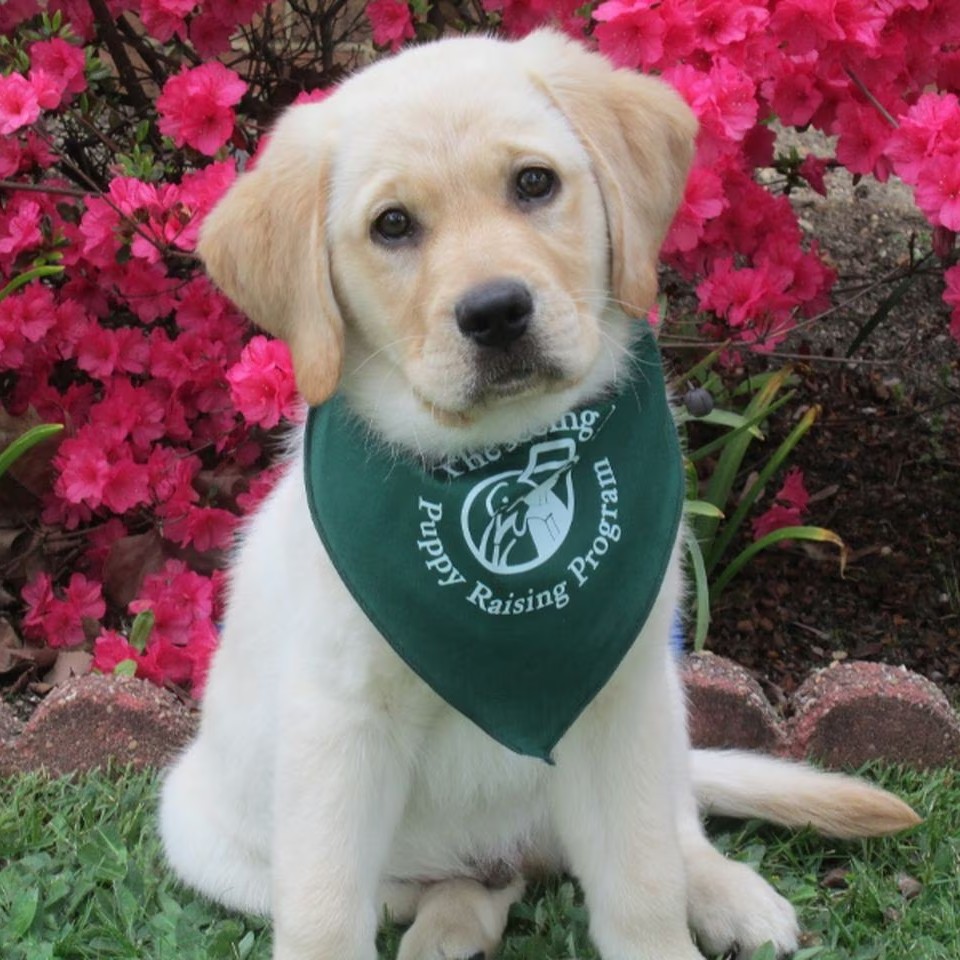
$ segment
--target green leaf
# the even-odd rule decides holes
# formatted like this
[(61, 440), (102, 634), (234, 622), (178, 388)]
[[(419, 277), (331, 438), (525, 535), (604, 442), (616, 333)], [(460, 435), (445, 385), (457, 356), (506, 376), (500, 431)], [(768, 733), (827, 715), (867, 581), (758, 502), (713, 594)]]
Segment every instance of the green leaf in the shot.
[(63, 272), (64, 268), (60, 266), (47, 265), (37, 267), (17, 276), (7, 284), (0, 291), (0, 301), (35, 279), (57, 275)]
[(132, 659), (126, 659), (117, 663), (112, 671), (113, 675), (133, 677), (136, 673), (137, 667), (136, 661)]
[(22, 456), (33, 447), (63, 430), (63, 424), (41, 424), (32, 428), (16, 439), (0, 453), (0, 478)]
[(23, 937), (32, 925), (36, 916), (39, 902), (39, 889), (35, 887), (31, 889), (22, 889), (16, 894), (11, 907), (6, 931), (14, 941)]
[[(705, 499), (722, 509), (728, 500), (741, 467), (743, 459), (752, 439), (745, 427), (739, 427), (722, 439), (722, 452), (709, 482)], [(757, 423), (764, 419), (792, 396), (792, 390), (775, 403), (774, 398), (792, 373), (791, 367), (785, 367), (769, 378), (751, 400), (744, 413), (748, 422)], [(695, 523), (695, 531), (700, 542), (704, 546), (708, 572), (710, 569), (710, 547), (715, 537), (719, 521), (713, 518), (700, 517)], [(690, 458), (694, 459), (696, 454), (690, 454)]]
[(155, 622), (155, 615), (152, 610), (148, 609), (140, 612), (136, 617), (133, 622), (129, 637), (129, 642), (139, 653), (143, 653), (153, 629)]
[(211, 960), (233, 960), (236, 956), (236, 944), (243, 931), (243, 925), (237, 920), (230, 919), (222, 922), (208, 942), (206, 949), (206, 956)]
[(694, 575), (695, 591), (695, 620), (694, 649), (698, 652), (704, 649), (710, 625), (710, 590), (701, 547), (692, 531), (688, 529), (685, 540)]
[(769, 941), (752, 953), (751, 960), (777, 960), (777, 952), (774, 944)]
[(106, 855), (117, 861), (125, 864), (127, 859), (127, 850), (123, 840), (116, 828), (111, 825), (98, 826), (94, 833), (95, 838), (100, 844)]
[[(799, 382), (799, 378), (793, 373), (792, 366), (762, 373), (753, 373), (732, 389), (732, 396), (739, 397), (754, 395), (769, 384), (770, 380), (776, 378), (781, 387), (786, 386), (794, 386)], [(786, 370), (787, 376), (782, 377)]]
[[(693, 461), (699, 461), (719, 450), (725, 450), (735, 438), (745, 438), (747, 442), (743, 449), (744, 454), (752, 438), (764, 439), (762, 431), (753, 431), (755, 427), (767, 419), (789, 401), (794, 395), (794, 391), (790, 391), (781, 398), (756, 412), (752, 416), (745, 418), (743, 423), (718, 438), (703, 445), (688, 453), (688, 458)], [(743, 453), (741, 453), (737, 465), (742, 461)]]
[[(715, 407), (711, 412), (701, 417), (697, 417), (698, 422), (735, 429), (743, 426), (757, 439), (763, 439), (763, 434), (754, 421), (750, 422), (743, 415), (736, 412)], [(689, 415), (685, 416), (681, 409), (680, 420), (692, 419)]]
[(707, 501), (690, 499), (684, 501), (683, 510), (684, 514), (690, 516), (700, 516), (713, 517), (719, 519), (724, 517), (723, 511)]
[(842, 576), (845, 567), (847, 551), (845, 543), (836, 533), (827, 529), (813, 526), (790, 526), (773, 531), (746, 547), (724, 570), (711, 586), (711, 600), (715, 601), (723, 589), (753, 556), (765, 549), (777, 543), (788, 540), (801, 540), (834, 543), (840, 550), (840, 571)]

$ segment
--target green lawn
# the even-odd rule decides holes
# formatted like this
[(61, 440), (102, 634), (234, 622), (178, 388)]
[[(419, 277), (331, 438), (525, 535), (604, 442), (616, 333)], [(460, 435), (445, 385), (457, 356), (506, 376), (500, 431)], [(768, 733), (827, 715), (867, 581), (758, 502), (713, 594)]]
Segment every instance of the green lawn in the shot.
[[(269, 933), (264, 923), (214, 908), (178, 886), (162, 865), (153, 820), (156, 780), (152, 775), (119, 774), (50, 781), (33, 776), (0, 782), (0, 956), (5, 960), (41, 960), (45, 958), (172, 960), (269, 957)], [(799, 907), (806, 934), (800, 960), (958, 960), (960, 953), (960, 775), (952, 771), (921, 775), (887, 770), (874, 773), (889, 787), (898, 791), (926, 817), (926, 824), (903, 837), (871, 842), (838, 843), (806, 834), (793, 834), (757, 825), (715, 824), (711, 834), (730, 856), (761, 866), (763, 874)], [(585, 912), (573, 883), (559, 882), (534, 891), (515, 909), (502, 954), (503, 960), (564, 960), (596, 958), (587, 943)], [(383, 957), (391, 957), (398, 935), (392, 930), (383, 937)]]

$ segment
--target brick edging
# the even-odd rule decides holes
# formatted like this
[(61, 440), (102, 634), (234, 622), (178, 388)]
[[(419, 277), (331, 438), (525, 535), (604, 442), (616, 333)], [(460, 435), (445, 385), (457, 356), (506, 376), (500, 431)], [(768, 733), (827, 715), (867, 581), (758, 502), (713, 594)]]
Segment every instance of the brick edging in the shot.
[[(691, 736), (694, 746), (752, 749), (795, 758), (815, 758), (832, 767), (855, 767), (876, 759), (918, 767), (954, 765), (960, 758), (960, 720), (942, 692), (931, 682), (907, 669), (866, 662), (843, 662), (811, 674), (789, 702), (783, 714), (775, 710), (752, 675), (736, 663), (708, 652), (684, 657), (680, 666), (688, 701)], [(0, 776), (41, 768), (57, 775), (99, 767), (110, 761), (162, 768), (189, 740), (196, 728), (197, 716), (168, 691), (134, 678), (89, 675), (68, 680), (47, 697), (26, 724), (21, 724), (7, 705), (0, 703)]]
[(772, 706), (758, 683), (744, 668), (727, 659), (707, 652), (685, 656), (680, 667), (687, 692), (691, 737), (695, 746), (756, 749), (798, 759), (812, 758), (832, 767), (857, 767), (874, 759), (921, 768), (954, 765), (960, 760), (960, 719), (941, 690), (933, 682), (905, 668), (863, 661), (843, 661), (812, 673), (779, 712)]

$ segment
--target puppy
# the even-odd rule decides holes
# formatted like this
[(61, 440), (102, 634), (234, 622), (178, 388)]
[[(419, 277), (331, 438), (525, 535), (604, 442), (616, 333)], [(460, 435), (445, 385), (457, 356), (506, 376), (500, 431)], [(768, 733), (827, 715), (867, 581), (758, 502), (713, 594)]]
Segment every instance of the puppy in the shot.
[[(621, 70), (550, 31), (513, 43), (481, 38), (445, 40), (413, 49), (358, 73), (325, 102), (295, 107), (283, 115), (255, 169), (241, 176), (204, 225), (199, 251), (214, 281), (262, 327), (289, 342), (299, 389), (315, 410), (285, 476), (249, 524), (234, 566), (223, 636), (210, 673), (199, 735), (165, 778), (160, 826), (169, 863), (187, 883), (228, 906), (273, 917), (275, 960), (375, 960), (375, 930), (384, 913), (411, 925), (399, 949), (402, 960), (491, 957), (526, 874), (567, 870), (584, 886), (592, 937), (605, 960), (696, 960), (704, 952), (752, 951), (769, 939), (782, 954), (796, 947), (795, 912), (759, 876), (715, 852), (702, 831), (697, 807), (852, 836), (894, 831), (917, 821), (897, 799), (856, 781), (746, 754), (690, 752), (668, 632), (682, 595), (674, 430), (665, 428), (662, 376), (641, 318), (655, 301), (657, 252), (682, 194), (697, 127), (685, 103), (661, 82)], [(426, 495), (405, 494), (393, 514), (393, 473), (442, 495), (463, 475), (471, 489), (442, 537), (443, 508)], [(613, 593), (593, 607), (596, 627), (585, 627), (576, 603), (593, 578), (611, 577)], [(552, 588), (490, 586), (561, 562)], [(559, 560), (581, 512), (595, 510), (583, 551)], [(631, 540), (635, 504), (653, 533)], [(509, 667), (483, 661), (489, 643)], [(594, 455), (595, 434), (616, 440)], [(538, 654), (525, 655), (525, 630)]]

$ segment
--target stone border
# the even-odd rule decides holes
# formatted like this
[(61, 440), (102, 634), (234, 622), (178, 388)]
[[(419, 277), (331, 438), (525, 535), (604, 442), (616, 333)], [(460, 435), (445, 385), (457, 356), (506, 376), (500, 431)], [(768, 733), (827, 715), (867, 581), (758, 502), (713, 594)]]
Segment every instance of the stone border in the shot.
[(680, 670), (687, 690), (691, 736), (694, 746), (756, 749), (795, 759), (815, 759), (829, 767), (858, 767), (869, 761), (878, 760), (920, 768), (956, 765), (960, 759), (960, 720), (943, 693), (931, 681), (905, 668), (862, 661), (843, 661), (812, 673), (778, 714), (750, 674), (734, 662), (707, 652), (685, 656)]
[[(687, 694), (691, 737), (695, 747), (752, 749), (797, 759), (814, 758), (831, 767), (857, 767), (870, 760), (882, 760), (920, 768), (953, 765), (960, 761), (960, 720), (941, 691), (933, 683), (906, 669), (865, 662), (841, 662), (811, 675), (786, 706), (786, 719), (775, 710), (750, 672), (729, 660), (706, 652), (683, 657), (681, 672)], [(38, 769), (57, 775), (100, 767), (111, 761), (143, 767), (163, 767), (192, 737), (199, 718), (172, 694), (142, 680), (90, 674), (68, 680), (47, 697), (25, 725), (18, 721), (11, 709), (0, 701), (0, 776)]]
[[(0, 775), (42, 769), (56, 775), (101, 767), (110, 761), (142, 767), (163, 767), (189, 741), (196, 729), (197, 715), (189, 710), (171, 693), (145, 681), (127, 677), (89, 674), (65, 681), (43, 700), (27, 723), (18, 732), (19, 720), (11, 722), (12, 712), (3, 720), (2, 708), (10, 709), (0, 702)], [(4, 740), (5, 730), (11, 731)]]

